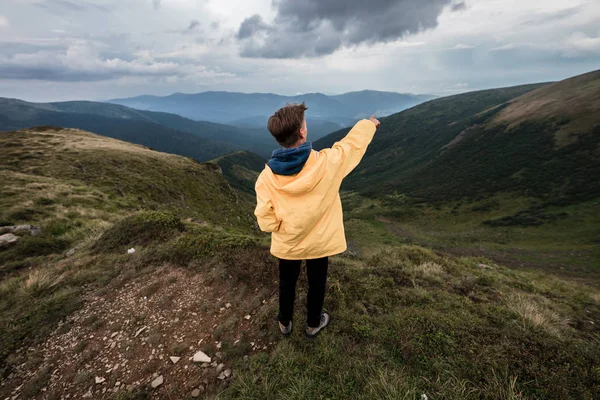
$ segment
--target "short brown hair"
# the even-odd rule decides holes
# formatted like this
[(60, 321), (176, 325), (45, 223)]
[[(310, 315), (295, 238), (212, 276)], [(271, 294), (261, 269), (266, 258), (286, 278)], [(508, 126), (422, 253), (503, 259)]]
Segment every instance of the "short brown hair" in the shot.
[(277, 111), (268, 119), (268, 129), (280, 145), (287, 147), (293, 146), (299, 140), (299, 132), (302, 127), (304, 120), (304, 114), (308, 107), (303, 103), (299, 104), (288, 104)]

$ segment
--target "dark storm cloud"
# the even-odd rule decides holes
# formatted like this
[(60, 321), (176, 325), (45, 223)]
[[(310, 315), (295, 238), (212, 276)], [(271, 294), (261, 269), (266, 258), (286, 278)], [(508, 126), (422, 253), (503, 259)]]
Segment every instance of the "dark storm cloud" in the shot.
[(454, 12), (467, 10), (465, 9), (467, 8), (465, 2), (460, 2), (452, 5), (451, 10)]
[(329, 54), (343, 46), (351, 46), (365, 43), (370, 44), (397, 40), (405, 36), (437, 27), (438, 18), (446, 6), (456, 7), (458, 11), (465, 7), (464, 2), (456, 2), (452, 0), (373, 0), (369, 1), (339, 0), (322, 1), (318, 0), (273, 0), (277, 13), (273, 24), (266, 24), (260, 15), (255, 15), (244, 20), (240, 26), (237, 36), (241, 43), (241, 55), (248, 57), (279, 58), (312, 57)]
[(271, 28), (265, 23), (260, 15), (256, 14), (254, 16), (247, 18), (241, 23), (237, 36), (240, 39), (245, 39), (251, 37), (256, 33), (262, 31), (267, 31)]

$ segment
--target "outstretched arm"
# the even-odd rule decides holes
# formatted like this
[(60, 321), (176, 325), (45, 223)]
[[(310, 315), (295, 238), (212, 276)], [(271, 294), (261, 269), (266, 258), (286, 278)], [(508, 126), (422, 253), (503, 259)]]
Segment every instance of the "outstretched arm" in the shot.
[(381, 125), (374, 115), (368, 120), (364, 119), (358, 122), (343, 139), (335, 143), (331, 149), (326, 149), (329, 162), (332, 167), (338, 169), (342, 179), (348, 175), (360, 162), (366, 151), (369, 144), (372, 140), (377, 129)]

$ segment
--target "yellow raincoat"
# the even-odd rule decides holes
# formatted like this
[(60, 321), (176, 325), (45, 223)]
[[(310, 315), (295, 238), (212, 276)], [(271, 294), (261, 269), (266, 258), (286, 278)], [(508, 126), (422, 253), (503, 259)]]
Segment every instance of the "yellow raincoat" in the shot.
[(313, 259), (342, 253), (347, 249), (343, 221), (342, 208), (339, 191), (343, 179), (359, 164), (376, 131), (375, 124), (368, 120), (360, 120), (341, 141), (337, 142), (330, 148), (319, 151), (312, 150), (301, 171), (294, 175), (276, 175), (267, 164), (257, 179), (255, 186), (257, 198), (255, 213), (260, 229), (265, 232), (272, 232), (270, 253), (279, 258), (293, 260)]

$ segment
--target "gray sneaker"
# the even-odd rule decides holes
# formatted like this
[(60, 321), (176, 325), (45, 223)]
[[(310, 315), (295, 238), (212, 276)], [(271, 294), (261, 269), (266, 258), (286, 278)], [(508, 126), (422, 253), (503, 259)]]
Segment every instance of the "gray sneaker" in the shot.
[(278, 322), (279, 328), (282, 334), (284, 335), (288, 335), (291, 333), (292, 329), (292, 321), (290, 321), (287, 327), (285, 326), (280, 322)]
[(314, 337), (323, 329), (329, 324), (330, 320), (330, 315), (325, 312), (321, 314), (320, 325), (317, 327), (312, 328), (307, 326), (306, 331), (306, 335), (309, 337)]

